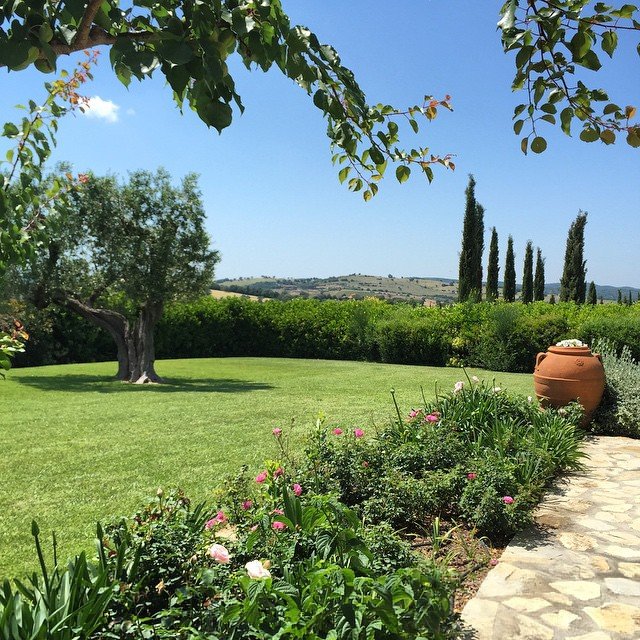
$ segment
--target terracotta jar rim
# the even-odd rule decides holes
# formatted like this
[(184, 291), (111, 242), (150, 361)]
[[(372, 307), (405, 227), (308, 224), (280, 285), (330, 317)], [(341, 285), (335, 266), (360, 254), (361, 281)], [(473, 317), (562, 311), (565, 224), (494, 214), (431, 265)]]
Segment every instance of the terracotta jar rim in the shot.
[(561, 355), (579, 355), (577, 354), (586, 355), (591, 354), (591, 350), (588, 346), (576, 347), (578, 346), (570, 347), (551, 346), (547, 348), (549, 352)]

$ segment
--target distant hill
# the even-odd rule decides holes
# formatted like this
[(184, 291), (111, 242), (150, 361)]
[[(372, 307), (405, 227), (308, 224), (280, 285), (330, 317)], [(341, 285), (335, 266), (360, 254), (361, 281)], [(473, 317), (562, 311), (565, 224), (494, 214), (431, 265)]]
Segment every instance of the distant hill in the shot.
[[(281, 278), (266, 276), (217, 280), (213, 289), (222, 291), (265, 298), (288, 299), (298, 297), (309, 297), (321, 299), (359, 299), (367, 297), (374, 297), (389, 301), (431, 305), (452, 303), (457, 301), (458, 293), (457, 280), (448, 278), (428, 277), (395, 277), (390, 274), (386, 277), (372, 275), (351, 274), (327, 278)], [(639, 288), (630, 287), (596, 286), (598, 298), (616, 301), (619, 288), (623, 295), (631, 296), (633, 301), (637, 300)], [(560, 283), (551, 283), (544, 288), (547, 296), (553, 294), (558, 298)]]
[(386, 277), (357, 274), (350, 275), (325, 278), (305, 278), (301, 279), (268, 277), (250, 278), (241, 278), (236, 280), (224, 279), (216, 281), (216, 287), (223, 290), (265, 297), (279, 298), (310, 297), (322, 299), (360, 299), (366, 297), (374, 297), (391, 301), (403, 301), (422, 304), (450, 303), (458, 299), (457, 280), (442, 278), (394, 277), (390, 275)]

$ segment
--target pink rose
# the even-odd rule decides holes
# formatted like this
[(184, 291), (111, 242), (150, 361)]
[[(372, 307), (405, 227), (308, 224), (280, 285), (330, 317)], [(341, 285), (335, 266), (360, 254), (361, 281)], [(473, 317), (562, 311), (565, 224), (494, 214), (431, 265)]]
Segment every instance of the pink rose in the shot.
[(280, 509), (277, 508), (272, 510), (271, 514), (284, 515), (284, 511), (281, 509)]
[(252, 508), (253, 504), (254, 503), (250, 500), (246, 500), (242, 502), (242, 509), (246, 511)]
[(456, 394), (463, 390), (464, 386), (464, 382), (463, 381), (459, 381), (455, 383), (454, 388), (454, 393), (456, 393)]
[(280, 477), (284, 475), (284, 470), (282, 467), (278, 467), (274, 472), (273, 477), (274, 475), (274, 478)]
[(255, 482), (260, 484), (265, 482), (268, 476), (268, 474), (266, 470), (265, 471), (261, 471), (255, 478)]
[(489, 564), (492, 566), (496, 566), (498, 564), (498, 560), (496, 559), (491, 559)]
[(433, 414), (429, 414), (424, 418), (426, 422), (437, 422), (439, 418), (436, 414), (432, 413)]
[(513, 497), (509, 496), (504, 496), (502, 499), (503, 503), (506, 504), (512, 504), (514, 501)]
[(283, 530), (286, 528), (286, 524), (280, 521), (274, 521), (271, 526), (274, 530), (279, 531)]
[(230, 556), (228, 550), (222, 545), (218, 544), (214, 544), (209, 548), (208, 552), (211, 558), (217, 562), (222, 564), (226, 564), (230, 562)]
[(355, 438), (362, 438), (364, 435), (364, 430), (361, 429), (361, 428), (357, 428), (354, 430), (354, 434)]
[(294, 483), (292, 489), (293, 487), (293, 491), (296, 496), (300, 496), (302, 494), (303, 490), (301, 485), (296, 483)]
[(276, 437), (280, 437), (282, 433), (282, 429), (280, 428), (274, 428), (272, 431), (273, 435)]
[(209, 530), (214, 527), (227, 521), (227, 518), (223, 511), (218, 511), (216, 515), (205, 524), (205, 529)]
[(477, 474), (473, 472), (471, 472), (467, 474), (467, 478), (470, 480), (474, 480), (477, 478)]
[(258, 530), (258, 526), (257, 524), (250, 526), (250, 531), (253, 532), (257, 531)]
[(344, 431), (340, 428), (334, 428), (332, 432), (334, 435), (338, 436), (342, 434), (343, 432)]
[(417, 410), (411, 410), (408, 415), (409, 415), (409, 418), (415, 418), (419, 413), (419, 411)]

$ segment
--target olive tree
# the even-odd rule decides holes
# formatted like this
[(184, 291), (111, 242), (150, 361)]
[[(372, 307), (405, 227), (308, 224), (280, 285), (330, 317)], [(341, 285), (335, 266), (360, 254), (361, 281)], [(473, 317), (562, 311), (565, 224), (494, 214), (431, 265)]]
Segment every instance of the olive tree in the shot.
[(73, 207), (51, 227), (47, 248), (31, 266), (31, 300), (40, 307), (52, 302), (62, 305), (108, 332), (116, 343), (118, 362), (117, 376), (120, 380), (140, 383), (161, 381), (155, 370), (154, 328), (167, 302), (179, 299), (200, 297), (210, 288), (219, 254), (210, 248), (210, 239), (204, 228), (205, 215), (195, 174), (186, 175), (179, 187), (174, 186), (167, 171), (161, 169), (155, 172), (135, 171), (124, 184), (113, 176), (97, 177), (90, 174), (84, 177), (83, 189), (73, 194)]

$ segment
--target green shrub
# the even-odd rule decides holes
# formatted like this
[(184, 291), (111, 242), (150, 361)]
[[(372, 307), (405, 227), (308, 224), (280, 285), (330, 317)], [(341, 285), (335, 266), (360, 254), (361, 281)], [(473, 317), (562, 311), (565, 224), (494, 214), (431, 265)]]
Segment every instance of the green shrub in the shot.
[(619, 349), (626, 345), (629, 357), (636, 360), (640, 359), (640, 314), (633, 314), (634, 307), (639, 305), (634, 305), (630, 311), (624, 311), (622, 317), (596, 316), (588, 317), (580, 326), (577, 332), (577, 336), (591, 344), (602, 340), (610, 342)]
[(620, 435), (640, 438), (640, 364), (632, 358), (630, 347), (625, 346), (618, 352), (612, 341), (600, 339), (593, 344), (593, 350), (601, 355), (605, 371), (606, 383), (603, 399), (594, 416), (592, 427), (596, 432), (611, 435)]

